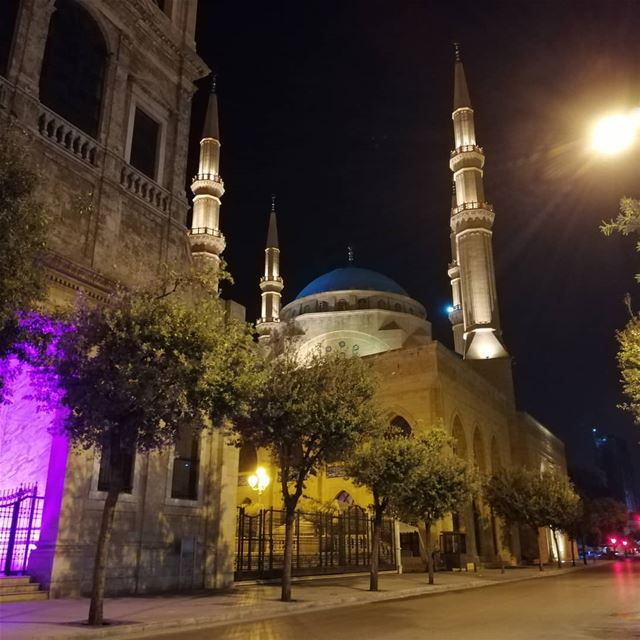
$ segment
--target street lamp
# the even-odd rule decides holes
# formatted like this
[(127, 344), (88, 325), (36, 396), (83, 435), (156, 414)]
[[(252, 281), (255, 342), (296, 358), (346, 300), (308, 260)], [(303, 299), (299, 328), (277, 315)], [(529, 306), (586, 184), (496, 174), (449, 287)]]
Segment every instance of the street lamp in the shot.
[(264, 491), (270, 483), (270, 478), (267, 472), (264, 467), (258, 466), (256, 470), (255, 474), (250, 475), (247, 480), (250, 487), (258, 493), (258, 496), (261, 496)]
[(600, 153), (607, 155), (616, 155), (628, 149), (634, 142), (640, 132), (640, 108), (638, 108), (626, 113), (616, 113), (605, 116), (596, 122), (592, 129), (591, 140), (591, 145), (593, 149)]

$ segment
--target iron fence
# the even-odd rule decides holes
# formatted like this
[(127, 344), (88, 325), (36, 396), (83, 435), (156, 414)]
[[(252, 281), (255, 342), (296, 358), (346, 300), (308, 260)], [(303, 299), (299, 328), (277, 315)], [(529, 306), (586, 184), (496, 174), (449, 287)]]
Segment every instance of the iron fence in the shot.
[[(353, 506), (339, 514), (322, 512), (307, 513), (297, 512), (294, 520), (292, 570), (293, 575), (309, 575), (364, 571), (368, 570), (371, 557), (371, 541), (372, 521), (363, 509)], [(236, 539), (237, 543), (235, 580), (279, 578), (283, 567), (285, 537), (285, 511), (272, 509), (262, 510), (250, 516), (242, 506), (238, 511)], [(379, 559), (381, 569), (396, 569), (393, 520), (383, 520)]]
[(31, 485), (22, 485), (16, 489), (7, 490), (0, 493), (0, 571), (6, 575), (14, 575), (26, 572), (29, 556), (39, 539), (42, 516), (43, 498), (37, 495), (37, 484)]

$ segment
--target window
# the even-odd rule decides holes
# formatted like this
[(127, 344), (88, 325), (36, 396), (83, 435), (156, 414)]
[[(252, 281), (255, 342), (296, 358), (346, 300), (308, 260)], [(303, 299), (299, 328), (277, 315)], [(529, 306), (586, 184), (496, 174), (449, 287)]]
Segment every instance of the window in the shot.
[(57, 0), (50, 24), (40, 78), (40, 101), (74, 125), (95, 139), (98, 135), (107, 57), (107, 47), (101, 31), (89, 13), (73, 0)]
[(359, 309), (367, 309), (369, 305), (368, 304), (368, 300), (363, 298), (359, 299), (357, 304)]
[(319, 310), (320, 312), (324, 312), (328, 311), (328, 303), (325, 301), (321, 301), (319, 304)]
[(394, 306), (394, 311), (399, 312), (403, 311), (402, 310), (402, 308), (400, 304), (399, 303), (395, 303)]
[(179, 499), (197, 500), (198, 486), (200, 432), (192, 426), (187, 426), (180, 429), (178, 439), (175, 446), (175, 456), (173, 466), (171, 497)]
[(336, 310), (341, 311), (343, 311), (347, 309), (347, 304), (346, 300), (342, 299), (337, 302), (336, 306)]
[(113, 482), (121, 482), (122, 490), (123, 493), (131, 493), (133, 486), (133, 478), (135, 462), (135, 450), (131, 447), (120, 447), (120, 455), (116, 457), (111, 455), (112, 445), (103, 448), (101, 453), (98, 483), (98, 491), (109, 491)]
[(19, 5), (19, 0), (2, 0), (0, 3), (0, 74), (6, 76), (8, 69), (11, 50), (18, 11)]
[(412, 433), (412, 429), (409, 423), (403, 417), (398, 415), (393, 418), (390, 422), (390, 427), (387, 435), (391, 438), (402, 437), (410, 437)]
[(158, 166), (157, 162), (160, 136), (160, 124), (140, 108), (136, 106), (134, 118), (129, 163), (144, 174), (154, 180), (157, 178)]
[(257, 466), (257, 452), (254, 446), (250, 444), (244, 444), (241, 448), (239, 454), (239, 473), (255, 473)]

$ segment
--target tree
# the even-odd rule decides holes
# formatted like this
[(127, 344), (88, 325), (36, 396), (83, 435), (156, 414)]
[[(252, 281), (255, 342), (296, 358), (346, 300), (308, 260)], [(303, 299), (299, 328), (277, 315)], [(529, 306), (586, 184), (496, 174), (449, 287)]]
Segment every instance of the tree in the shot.
[[(520, 468), (509, 470), (502, 470), (489, 478), (484, 487), (484, 494), (493, 511), (509, 525), (527, 526), (537, 539), (540, 527), (549, 526), (553, 533), (559, 565), (561, 561), (556, 533), (563, 528), (565, 515), (564, 511), (574, 507), (580, 501), (568, 479), (561, 473), (553, 469), (548, 469), (542, 472)], [(540, 571), (544, 570), (540, 552), (538, 562)]]
[(303, 493), (306, 480), (327, 462), (347, 459), (354, 447), (366, 434), (376, 417), (372, 401), (375, 391), (375, 385), (366, 365), (361, 359), (313, 353), (302, 362), (288, 351), (266, 363), (266, 376), (249, 415), (238, 421), (236, 427), (241, 439), (268, 450), (279, 467), (281, 488), (285, 514), (285, 540), (281, 600), (291, 601), (291, 580), (294, 518), (298, 502)]
[(433, 547), (431, 537), (432, 526), (468, 498), (474, 492), (474, 477), (466, 462), (453, 453), (451, 440), (441, 428), (433, 428), (418, 439), (419, 445), (420, 463), (406, 479), (401, 488), (393, 499), (394, 506), (403, 518), (409, 520), (424, 520), (426, 532), (426, 544), (429, 578), (429, 584), (434, 584), (434, 570)]
[(356, 485), (366, 487), (372, 492), (373, 529), (370, 574), (370, 591), (378, 591), (378, 575), (379, 553), (383, 517), (393, 503), (393, 498), (401, 492), (406, 481), (420, 465), (425, 454), (421, 442), (413, 437), (405, 437), (389, 433), (389, 425), (380, 424), (375, 432), (375, 436), (362, 443), (350, 457), (346, 467), (346, 472)]
[(562, 563), (557, 535), (558, 531), (564, 531), (570, 537), (573, 563), (575, 566), (575, 560), (573, 556), (573, 543), (578, 522), (581, 506), (580, 498), (576, 492), (573, 485), (565, 474), (553, 468), (543, 470), (541, 475), (542, 505), (542, 512), (541, 517), (546, 520), (551, 530), (556, 550), (558, 568), (562, 567)]
[[(636, 423), (640, 425), (640, 318), (637, 313), (633, 311), (629, 296), (627, 296), (626, 304), (629, 310), (630, 318), (624, 329), (618, 331), (616, 335), (619, 347), (617, 355), (617, 362), (621, 377), (622, 389), (628, 401), (618, 406), (632, 414)], [(616, 219), (605, 222), (601, 225), (601, 230), (605, 235), (609, 236), (616, 232), (626, 236), (630, 234), (637, 234), (640, 230), (640, 200), (625, 197), (620, 200), (620, 213)], [(636, 250), (640, 252), (640, 241), (636, 245)], [(636, 274), (636, 280), (640, 282), (640, 274)]]
[(107, 556), (116, 504), (126, 482), (126, 457), (133, 451), (144, 453), (167, 448), (175, 443), (180, 429), (187, 425), (198, 429), (220, 425), (246, 411), (256, 377), (256, 362), (252, 337), (246, 325), (226, 317), (222, 305), (212, 296), (182, 292), (177, 282), (171, 288), (137, 291), (117, 290), (104, 305), (92, 306), (82, 303), (65, 317), (68, 330), (61, 335), (49, 363), (51, 373), (55, 374), (62, 404), (69, 409), (62, 428), (73, 444), (82, 449), (97, 448), (109, 461), (109, 487), (104, 505), (95, 558), (89, 624), (102, 625)]
[(603, 497), (584, 500), (583, 526), (585, 534), (589, 543), (593, 545), (602, 545), (606, 543), (608, 536), (612, 534), (619, 535), (623, 532), (628, 520), (628, 514), (624, 504), (610, 497)]
[[(0, 358), (5, 358), (11, 351), (13, 344), (19, 339), (20, 331), (19, 314), (28, 310), (37, 302), (43, 299), (46, 291), (42, 266), (37, 262), (45, 245), (48, 217), (44, 206), (37, 199), (35, 195), (38, 177), (25, 155), (23, 142), (16, 131), (4, 131), (0, 136)], [(0, 394), (4, 382), (0, 378)]]

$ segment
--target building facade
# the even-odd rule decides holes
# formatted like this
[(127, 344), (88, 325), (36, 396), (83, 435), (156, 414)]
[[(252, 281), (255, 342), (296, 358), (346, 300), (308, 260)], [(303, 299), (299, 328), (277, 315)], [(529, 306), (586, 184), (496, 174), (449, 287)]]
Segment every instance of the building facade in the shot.
[[(186, 225), (189, 204), (185, 187), (193, 82), (210, 72), (195, 50), (196, 0), (4, 0), (0, 5), (1, 42), (0, 61), (0, 124), (19, 132), (40, 175), (39, 195), (52, 216), (46, 259), (50, 305), (68, 304), (80, 291), (100, 301), (116, 282), (132, 285), (158, 277), (165, 265), (177, 270), (188, 268), (202, 253), (201, 248), (220, 247), (221, 233), (204, 216), (200, 233), (189, 234)], [(133, 457), (128, 491), (121, 496), (115, 520), (107, 584), (110, 594), (181, 588), (221, 587), (229, 583), (233, 568), (234, 512), (225, 506), (235, 503), (237, 452), (217, 434), (204, 434), (198, 443), (186, 436), (172, 452)], [(13, 403), (0, 409), (0, 461), (3, 491), (36, 483), (42, 511), (36, 522), (39, 532), (29, 559), (28, 572), (55, 596), (87, 593), (106, 488), (104, 464), (98, 451), (70, 451), (66, 440), (49, 434), (59, 415), (40, 411), (32, 404), (29, 371), (21, 371), (12, 384)], [(216, 103), (213, 95), (203, 138), (203, 168), (194, 183), (196, 221), (202, 210), (218, 212), (223, 187), (217, 164), (218, 141)], [(241, 306), (228, 303), (231, 313), (244, 315)]]

